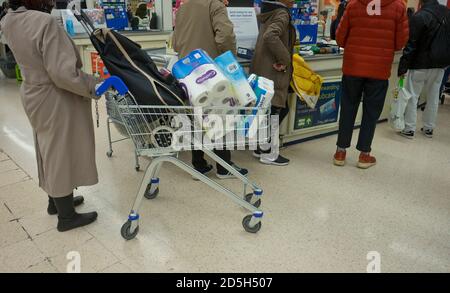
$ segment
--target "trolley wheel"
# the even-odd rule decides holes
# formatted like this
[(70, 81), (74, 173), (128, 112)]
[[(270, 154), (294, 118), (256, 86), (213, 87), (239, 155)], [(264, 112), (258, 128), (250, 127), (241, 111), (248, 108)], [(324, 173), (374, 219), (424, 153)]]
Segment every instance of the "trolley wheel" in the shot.
[(106, 154), (108, 158), (112, 157), (112, 155), (113, 151), (108, 151)]
[(140, 166), (136, 166), (135, 169), (138, 173), (140, 170)]
[[(244, 200), (248, 202), (249, 203), (251, 203), (251, 199), (253, 198), (253, 193), (250, 193), (244, 196)], [(261, 204), (261, 199), (258, 199), (253, 205), (254, 207), (259, 208)]]
[(145, 192), (144, 197), (148, 199), (152, 199), (156, 198), (159, 193), (159, 187), (157, 187), (153, 193), (150, 192), (151, 188), (151, 182), (150, 185), (149, 183)]
[(261, 228), (261, 222), (260, 222), (253, 227), (251, 227), (249, 226), (252, 216), (253, 215), (248, 215), (243, 218), (242, 224), (245, 230), (246, 231), (250, 233), (257, 233)]
[(138, 225), (132, 234), (130, 231), (131, 226), (131, 222), (130, 220), (126, 220), (128, 221), (124, 223), (121, 229), (121, 234), (123, 238), (127, 240), (131, 240), (131, 239), (135, 238), (139, 231), (139, 227)]

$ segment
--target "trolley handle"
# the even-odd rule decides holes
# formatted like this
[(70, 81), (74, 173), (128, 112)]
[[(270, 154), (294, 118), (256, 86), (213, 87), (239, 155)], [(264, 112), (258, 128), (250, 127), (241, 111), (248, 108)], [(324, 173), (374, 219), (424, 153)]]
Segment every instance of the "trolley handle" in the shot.
[(109, 88), (113, 88), (121, 95), (125, 95), (129, 91), (127, 86), (125, 84), (119, 77), (115, 76), (112, 76), (103, 81), (103, 82), (96, 90), (96, 95), (99, 96), (103, 95), (105, 92), (109, 90)]
[(83, 23), (87, 24), (90, 29), (95, 30), (95, 28), (91, 20), (87, 14), (82, 10), (78, 11), (76, 8), (76, 5), (74, 1), (73, 1), (69, 3), (67, 8), (72, 10), (73, 14), (77, 20), (81, 23)]

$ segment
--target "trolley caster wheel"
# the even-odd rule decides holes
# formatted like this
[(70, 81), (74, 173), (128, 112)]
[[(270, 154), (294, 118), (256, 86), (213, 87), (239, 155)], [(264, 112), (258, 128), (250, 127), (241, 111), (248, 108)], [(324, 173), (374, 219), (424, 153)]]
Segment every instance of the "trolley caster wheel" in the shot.
[(139, 226), (137, 226), (133, 233), (130, 232), (131, 224), (132, 223), (129, 219), (128, 221), (124, 223), (121, 229), (121, 234), (123, 238), (127, 240), (131, 240), (131, 239), (135, 238), (139, 231)]
[(106, 154), (108, 158), (111, 158), (112, 156), (113, 151), (108, 151)]
[(156, 198), (159, 193), (159, 187), (156, 188), (153, 193), (150, 192), (151, 188), (151, 184), (148, 184), (147, 188), (145, 192), (144, 197), (148, 199), (152, 199)]
[(138, 173), (140, 170), (140, 166), (136, 166), (135, 169)]
[(252, 215), (247, 215), (247, 216), (243, 218), (242, 224), (246, 232), (253, 233), (257, 233), (261, 228), (261, 222), (260, 222), (253, 227), (250, 227), (249, 225), (252, 218)]
[[(248, 202), (249, 203), (251, 203), (251, 200), (253, 197), (254, 196), (253, 193), (250, 193), (244, 196), (244, 200)], [(259, 208), (261, 204), (261, 199), (258, 199), (254, 204), (253, 202), (253, 206), (257, 208)]]

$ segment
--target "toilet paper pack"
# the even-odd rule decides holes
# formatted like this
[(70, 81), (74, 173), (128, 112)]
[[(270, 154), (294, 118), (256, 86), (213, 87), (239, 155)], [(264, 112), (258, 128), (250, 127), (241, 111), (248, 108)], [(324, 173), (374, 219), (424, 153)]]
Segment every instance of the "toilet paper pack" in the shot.
[(187, 93), (191, 103), (194, 106), (226, 105), (232, 96), (232, 87), (230, 81), (226, 78), (206, 52), (199, 49), (191, 52), (189, 55), (175, 63), (173, 70), (173, 74), (178, 80)]
[(217, 65), (221, 70), (226, 77), (231, 81), (233, 89), (234, 95), (236, 99), (240, 106), (248, 106), (255, 103), (256, 99), (256, 96), (248, 82), (246, 75), (243, 69), (234, 56), (231, 51), (228, 51), (223, 54), (214, 59), (214, 60)]

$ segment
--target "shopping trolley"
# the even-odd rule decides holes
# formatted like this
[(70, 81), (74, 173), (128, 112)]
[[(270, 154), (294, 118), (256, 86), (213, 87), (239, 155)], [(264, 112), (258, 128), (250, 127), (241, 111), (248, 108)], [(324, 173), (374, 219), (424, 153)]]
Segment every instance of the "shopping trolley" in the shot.
[[(105, 100), (107, 115), (107, 119), (106, 124), (107, 128), (108, 144), (109, 148), (106, 154), (108, 158), (112, 157), (113, 151), (113, 144), (130, 138), (126, 130), (124, 123), (121, 118), (115, 106), (113, 101), (114, 97), (107, 91), (105, 94)], [(111, 124), (113, 124), (122, 137), (118, 139), (113, 140), (111, 133)], [(140, 154), (137, 150), (134, 151), (135, 161), (135, 170), (138, 171), (140, 170), (139, 158)]]
[[(122, 52), (122, 59), (128, 60), (123, 53), (124, 49), (122, 44), (114, 37), (115, 46), (111, 46), (111, 39), (110, 46), (106, 45), (106, 37), (102, 35), (101, 29), (96, 29), (92, 21), (83, 10), (77, 11), (74, 4), (67, 7), (72, 10), (73, 14), (89, 36), (94, 47), (105, 64), (105, 67), (111, 72), (111, 66), (118, 75), (118, 71), (125, 70), (125, 75), (130, 72), (126, 65), (128, 61), (123, 63), (117, 60), (108, 60), (108, 65), (105, 59), (105, 47), (110, 49), (115, 47)], [(123, 121), (109, 95), (106, 93), (107, 126), (108, 142), (109, 149), (106, 153), (107, 157), (111, 157), (113, 153), (113, 144), (129, 138)], [(158, 95), (152, 95), (148, 97), (158, 96), (164, 104), (174, 104), (172, 103), (167, 103), (162, 97), (157, 87), (161, 86), (175, 96), (175, 99), (183, 104), (182, 100), (179, 96), (181, 88), (177, 87), (178, 91), (174, 91), (173, 87), (166, 84), (153, 75), (153, 80), (151, 83), (143, 82), (142, 84), (150, 84), (154, 91), (158, 91)], [(153, 50), (146, 53), (153, 62), (143, 65), (153, 69), (150, 65), (154, 63), (156, 69), (156, 61), (166, 67), (170, 60), (152, 54)], [(135, 159), (135, 166), (136, 172), (140, 170), (139, 158), (141, 154), (139, 149), (135, 149), (134, 155)], [(111, 124), (113, 124), (121, 135), (120, 139), (112, 140), (111, 129)], [(135, 71), (139, 72), (143, 76), (149, 72), (145, 72), (137, 65), (132, 60), (129, 65), (133, 65)], [(142, 59), (143, 55), (137, 54), (133, 57), (140, 61), (141, 63), (147, 61)], [(140, 47), (133, 42), (128, 40), (131, 46)], [(97, 117), (97, 125), (99, 125), (97, 104), (96, 103)], [(141, 89), (141, 94), (147, 94), (147, 91)], [(134, 88), (136, 91), (136, 83), (134, 83)], [(162, 72), (158, 72), (162, 77)], [(130, 54), (127, 58), (131, 59)], [(104, 45), (103, 49), (100, 44)], [(128, 83), (130, 77), (128, 75)]]
[[(159, 193), (159, 185), (160, 181), (158, 174), (164, 162), (172, 163), (202, 182), (226, 196), (240, 206), (252, 213), (243, 218), (242, 224), (246, 232), (255, 233), (260, 230), (263, 211), (259, 209), (263, 192), (260, 187), (219, 157), (208, 147), (217, 146), (217, 137), (207, 138), (208, 133), (200, 123), (208, 116), (204, 113), (221, 113), (214, 116), (222, 118), (228, 124), (230, 116), (235, 117), (231, 121), (234, 126), (231, 137), (235, 137), (230, 143), (227, 139), (226, 147), (245, 147), (252, 144), (257, 145), (268, 143), (271, 139), (270, 109), (251, 108), (228, 108), (224, 111), (213, 108), (203, 108), (200, 114), (194, 107), (176, 106), (142, 106), (138, 105), (124, 83), (117, 77), (110, 77), (97, 90), (98, 95), (104, 94), (109, 88), (109, 104), (118, 115), (135, 147), (141, 156), (146, 156), (152, 159), (146, 170), (127, 220), (121, 228), (121, 235), (128, 240), (132, 239), (139, 233), (139, 211), (143, 198), (152, 199), (156, 198)], [(203, 146), (202, 150), (205, 154), (228, 170), (233, 175), (243, 183), (243, 192), (241, 196), (199, 172), (178, 158), (178, 152), (185, 150), (182, 146), (192, 147), (199, 144)], [(239, 131), (247, 131), (249, 123), (243, 123), (249, 117), (255, 119), (252, 123), (257, 123), (263, 135), (259, 134), (252, 140), (238, 135)], [(249, 187), (253, 192), (246, 193)], [(230, 138), (230, 132), (226, 135)]]

